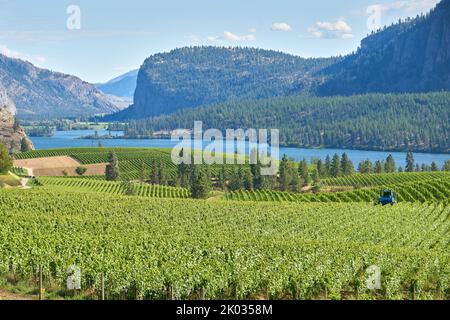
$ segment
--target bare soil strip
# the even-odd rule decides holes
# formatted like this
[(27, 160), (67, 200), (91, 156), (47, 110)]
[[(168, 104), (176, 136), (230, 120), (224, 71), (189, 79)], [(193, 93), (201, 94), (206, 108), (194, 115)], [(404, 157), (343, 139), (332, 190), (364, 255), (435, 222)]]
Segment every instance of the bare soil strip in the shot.
[(21, 167), (27, 169), (31, 176), (64, 176), (65, 174), (69, 176), (77, 176), (75, 171), (77, 167), (83, 167), (87, 169), (86, 176), (101, 175), (105, 174), (106, 163), (99, 164), (83, 165), (73, 158), (66, 156), (61, 156), (57, 157), (53, 157), (18, 160), (14, 160), (14, 167)]

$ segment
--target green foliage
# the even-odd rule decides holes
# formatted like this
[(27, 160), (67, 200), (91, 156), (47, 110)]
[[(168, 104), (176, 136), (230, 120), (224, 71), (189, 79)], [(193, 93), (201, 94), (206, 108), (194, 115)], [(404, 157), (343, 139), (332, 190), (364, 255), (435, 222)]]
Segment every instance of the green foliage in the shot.
[(119, 178), (120, 173), (119, 168), (119, 163), (116, 155), (112, 150), (109, 154), (108, 159), (108, 164), (106, 167), (106, 171), (105, 173), (107, 182), (108, 181), (117, 181)]
[(333, 177), (337, 177), (341, 175), (342, 174), (342, 170), (339, 155), (337, 154), (335, 154), (332, 159), (331, 164), (330, 171), (330, 175)]
[(23, 152), (28, 152), (32, 150), (32, 147), (30, 141), (29, 142), (28, 138), (25, 137), (21, 139), (21, 144), (20, 151)]
[(191, 194), (194, 199), (207, 199), (211, 191), (211, 182), (210, 178), (207, 174), (203, 169), (199, 168), (195, 165), (193, 165), (193, 169), (191, 173)]
[(88, 168), (82, 167), (77, 167), (75, 170), (75, 171), (79, 176), (83, 176), (86, 173), (87, 169)]
[(387, 158), (385, 164), (385, 170), (383, 170), (387, 173), (394, 173), (396, 170), (396, 164), (394, 159), (392, 155), (390, 154)]
[[(412, 152), (410, 150), (407, 154), (406, 159), (406, 167), (405, 165), (406, 172), (413, 172), (415, 171), (414, 164), (414, 156)], [(418, 171), (420, 170), (415, 170)]]
[(0, 144), (0, 174), (6, 174), (11, 169), (13, 165), (13, 161), (6, 147), (1, 143)]

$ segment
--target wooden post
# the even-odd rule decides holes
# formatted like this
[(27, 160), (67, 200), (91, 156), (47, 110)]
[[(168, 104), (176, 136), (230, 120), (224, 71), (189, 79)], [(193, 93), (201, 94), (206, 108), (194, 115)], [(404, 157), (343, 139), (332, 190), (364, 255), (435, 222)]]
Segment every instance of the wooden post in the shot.
[(105, 295), (104, 280), (104, 275), (102, 272), (101, 277), (101, 300), (104, 301), (105, 299)]
[(43, 300), (43, 278), (42, 271), (42, 267), (40, 264), (39, 268), (39, 272), (38, 270), (39, 274), (39, 300)]

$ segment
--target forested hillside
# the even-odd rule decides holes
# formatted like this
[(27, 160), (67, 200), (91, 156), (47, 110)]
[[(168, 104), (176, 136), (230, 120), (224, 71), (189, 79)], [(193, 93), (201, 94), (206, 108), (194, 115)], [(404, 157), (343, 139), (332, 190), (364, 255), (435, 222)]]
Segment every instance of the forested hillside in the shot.
[(194, 121), (203, 121), (205, 128), (217, 128), (223, 130), (230, 128), (280, 128), (281, 143), (288, 146), (345, 148), (379, 150), (408, 150), (432, 152), (450, 152), (450, 126), (449, 122), (450, 112), (450, 93), (442, 93), (414, 94), (377, 94), (347, 97), (328, 97), (324, 98), (290, 97), (256, 101), (231, 102), (219, 105), (181, 110), (171, 115), (167, 115), (131, 122), (127, 131), (128, 136), (144, 136), (153, 131), (164, 129), (169, 130), (180, 128), (192, 129)]
[(151, 56), (144, 63), (139, 72), (133, 106), (107, 119), (112, 120), (136, 119), (170, 113), (183, 108), (189, 108), (243, 99), (262, 99), (280, 96), (285, 96), (308, 91), (321, 78), (313, 77), (314, 73), (338, 61), (336, 58), (320, 59), (306, 59), (278, 52), (251, 48), (195, 47), (187, 47)]

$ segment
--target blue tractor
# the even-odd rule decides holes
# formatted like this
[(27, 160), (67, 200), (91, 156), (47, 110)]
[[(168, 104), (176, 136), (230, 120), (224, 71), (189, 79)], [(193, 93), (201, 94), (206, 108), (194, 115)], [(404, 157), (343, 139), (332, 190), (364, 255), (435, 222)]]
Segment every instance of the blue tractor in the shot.
[(395, 193), (391, 190), (386, 189), (381, 191), (380, 196), (377, 202), (376, 203), (377, 205), (381, 204), (382, 206), (389, 205), (393, 205), (397, 203), (397, 197)]

